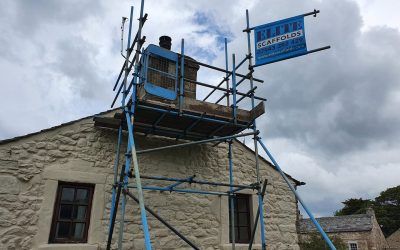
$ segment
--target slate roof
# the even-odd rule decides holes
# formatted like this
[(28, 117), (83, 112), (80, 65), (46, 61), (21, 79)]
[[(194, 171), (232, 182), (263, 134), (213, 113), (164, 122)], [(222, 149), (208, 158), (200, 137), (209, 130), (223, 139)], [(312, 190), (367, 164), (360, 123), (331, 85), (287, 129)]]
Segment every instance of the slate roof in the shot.
[[(355, 215), (339, 216), (329, 217), (325, 217), (317, 218), (317, 220), (325, 232), (329, 233), (340, 232), (349, 232), (368, 231), (372, 230), (373, 224), (372, 220), (371, 215), (363, 214), (359, 214)], [(316, 228), (310, 219), (301, 219), (298, 223), (298, 228), (300, 233), (306, 233), (315, 232)]]

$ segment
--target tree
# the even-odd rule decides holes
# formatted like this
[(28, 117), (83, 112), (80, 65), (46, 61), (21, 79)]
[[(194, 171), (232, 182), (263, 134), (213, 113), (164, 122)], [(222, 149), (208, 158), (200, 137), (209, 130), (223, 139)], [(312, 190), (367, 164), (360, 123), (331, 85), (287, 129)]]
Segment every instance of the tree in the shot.
[(343, 208), (335, 212), (335, 216), (357, 214), (361, 214), (365, 213), (367, 207), (371, 207), (374, 209), (376, 217), (378, 223), (381, 227), (382, 231), (386, 237), (388, 236), (400, 228), (400, 185), (395, 187), (389, 188), (381, 193), (373, 200), (365, 200), (361, 198), (357, 199), (352, 198), (347, 200), (343, 202), (344, 206)]
[(366, 212), (366, 208), (367, 208), (372, 205), (372, 201), (367, 199), (368, 200), (363, 200), (362, 198), (356, 199), (352, 198), (342, 202), (345, 206), (342, 209), (335, 212), (335, 216), (347, 215), (356, 214), (362, 214)]
[[(304, 241), (299, 243), (300, 249), (303, 250), (328, 250), (330, 249), (328, 245), (319, 233), (310, 233), (308, 238)], [(338, 250), (347, 250), (348, 248), (344, 242), (343, 242), (339, 237), (335, 236), (330, 237), (330, 238), (333, 244), (336, 248)]]
[(374, 208), (378, 223), (380, 224), (383, 232), (386, 237), (390, 235), (398, 229), (400, 228), (400, 184), (399, 186), (391, 188), (381, 192), (379, 196), (375, 198)]

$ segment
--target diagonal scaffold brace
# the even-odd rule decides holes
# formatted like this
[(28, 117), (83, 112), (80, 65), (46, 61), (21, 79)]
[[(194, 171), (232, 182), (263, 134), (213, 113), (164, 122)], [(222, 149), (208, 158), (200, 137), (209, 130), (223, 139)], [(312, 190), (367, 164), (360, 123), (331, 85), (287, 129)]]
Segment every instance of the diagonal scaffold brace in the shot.
[(325, 232), (322, 228), (300, 196), (296, 190), (290, 182), (288, 178), (274, 158), (270, 152), (262, 141), (258, 136), (257, 140), (274, 165), (274, 168), (277, 170), (293, 193), (304, 209), (309, 216), (311, 220), (323, 238), (330, 248), (332, 250), (336, 250), (336, 248)]
[[(107, 249), (111, 248), (112, 237), (114, 229), (117, 211), (120, 198), (122, 191), (121, 210), (118, 244), (118, 249), (122, 249), (124, 223), (126, 204), (126, 196), (128, 191), (129, 173), (131, 165), (133, 165), (137, 190), (138, 200), (144, 237), (145, 249), (150, 250), (151, 248), (150, 236), (145, 207), (138, 163), (135, 144), (133, 126), (135, 113), (136, 91), (136, 87), (132, 90), (130, 106), (126, 107), (126, 102), (129, 90), (127, 88), (128, 77), (131, 69), (129, 66), (129, 59), (133, 50), (130, 47), (130, 43), (132, 27), (133, 11), (133, 5), (131, 8), (130, 17), (128, 39), (124, 68), (125, 73), (122, 85), (123, 91), (121, 92), (123, 95), (121, 103), (121, 107), (124, 114), (128, 132), (128, 143), (127, 151), (125, 155), (125, 162), (124, 167), (121, 167), (118, 183), (117, 180), (120, 149), (122, 134), (122, 122), (119, 127), (117, 151), (114, 170), (114, 183), (112, 191), (112, 200), (109, 223), (109, 227), (107, 243)], [(138, 68), (138, 58), (142, 44), (141, 31), (143, 24), (143, 12), (144, 0), (142, 0), (141, 4), (139, 24), (139, 29), (136, 36), (138, 39), (136, 52), (134, 58), (135, 68), (134, 81), (137, 82)]]

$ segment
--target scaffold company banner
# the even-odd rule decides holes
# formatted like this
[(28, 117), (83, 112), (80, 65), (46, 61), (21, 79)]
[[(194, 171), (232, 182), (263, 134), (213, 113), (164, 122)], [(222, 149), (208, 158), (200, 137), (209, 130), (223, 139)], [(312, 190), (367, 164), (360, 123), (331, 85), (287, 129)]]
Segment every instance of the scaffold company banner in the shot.
[(258, 66), (307, 53), (306, 40), (304, 30), (304, 16), (297, 16), (267, 24), (261, 25), (254, 28), (255, 39), (255, 66)]

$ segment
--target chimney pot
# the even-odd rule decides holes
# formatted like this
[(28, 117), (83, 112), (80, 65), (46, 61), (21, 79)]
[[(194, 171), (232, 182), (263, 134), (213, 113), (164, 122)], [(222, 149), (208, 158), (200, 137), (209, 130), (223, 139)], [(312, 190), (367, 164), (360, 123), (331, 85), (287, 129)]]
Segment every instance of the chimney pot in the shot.
[(171, 37), (167, 36), (164, 35), (159, 38), (159, 46), (168, 50), (171, 50), (172, 41)]

